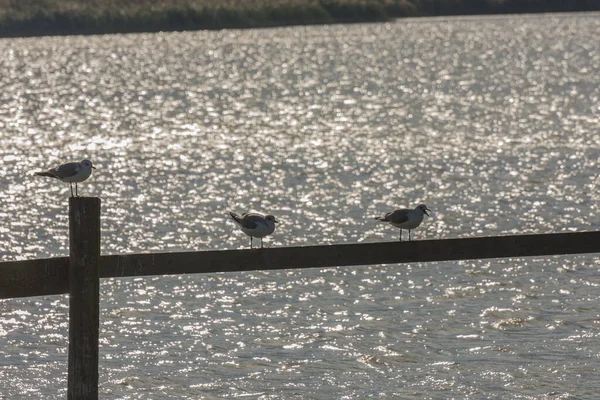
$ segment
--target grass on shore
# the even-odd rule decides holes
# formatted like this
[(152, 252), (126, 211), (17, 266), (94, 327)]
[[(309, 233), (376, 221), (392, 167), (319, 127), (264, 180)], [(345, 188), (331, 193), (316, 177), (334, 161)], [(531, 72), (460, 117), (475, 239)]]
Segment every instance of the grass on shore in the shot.
[(386, 21), (395, 18), (414, 16), (493, 14), (503, 13), (532, 12), (600, 11), (600, 1), (594, 0), (221, 0), (21, 0), (0, 0), (0, 37), (23, 36), (171, 31), (206, 29), (242, 28), (349, 22)]

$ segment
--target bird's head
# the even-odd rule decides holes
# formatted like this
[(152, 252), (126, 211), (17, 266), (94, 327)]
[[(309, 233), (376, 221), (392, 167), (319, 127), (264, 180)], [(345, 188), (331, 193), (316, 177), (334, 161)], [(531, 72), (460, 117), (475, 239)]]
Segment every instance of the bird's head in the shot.
[(96, 169), (93, 165), (91, 160), (85, 159), (79, 163), (85, 168), (91, 168)]
[(424, 214), (428, 216), (430, 216), (429, 215), (428, 211), (432, 211), (424, 204), (421, 204), (417, 206), (417, 209), (421, 211)]
[(266, 215), (265, 218), (268, 221), (270, 221), (274, 223), (279, 223), (279, 221), (272, 215)]

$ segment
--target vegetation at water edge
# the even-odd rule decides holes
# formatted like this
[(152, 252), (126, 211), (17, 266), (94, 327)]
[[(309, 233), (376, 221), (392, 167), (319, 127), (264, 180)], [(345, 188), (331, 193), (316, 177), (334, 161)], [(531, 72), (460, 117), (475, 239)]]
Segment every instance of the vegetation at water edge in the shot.
[(353, 22), (384, 21), (403, 17), (543, 12), (600, 11), (600, 1), (596, 0), (126, 0), (0, 0), (0, 36), (19, 36), (173, 31), (207, 29), (242, 28)]

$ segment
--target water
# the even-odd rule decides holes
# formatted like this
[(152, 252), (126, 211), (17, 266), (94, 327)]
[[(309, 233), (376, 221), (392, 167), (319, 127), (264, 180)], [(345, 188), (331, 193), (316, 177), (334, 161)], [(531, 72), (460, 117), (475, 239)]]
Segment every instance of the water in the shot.
[[(398, 231), (369, 218), (398, 207), (426, 203), (434, 212), (415, 233), (415, 239), (594, 230), (600, 229), (598, 163), (600, 159), (600, 19), (598, 14), (404, 20), (395, 23), (233, 31), (1, 40), (0, 147), (0, 260), (10, 260), (67, 255), (67, 185), (32, 176), (31, 171), (89, 157), (99, 167), (92, 178), (79, 187), (80, 194), (102, 197), (102, 245), (104, 254), (247, 247), (247, 238), (228, 221), (227, 210), (273, 212), (282, 222), (267, 244), (273, 246), (396, 240)], [(600, 389), (599, 259), (581, 256), (104, 280), (101, 289), (101, 397), (105, 399), (229, 398), (276, 399), (451, 398), (595, 398)], [(68, 309), (66, 295), (0, 301), (0, 399), (65, 398)]]

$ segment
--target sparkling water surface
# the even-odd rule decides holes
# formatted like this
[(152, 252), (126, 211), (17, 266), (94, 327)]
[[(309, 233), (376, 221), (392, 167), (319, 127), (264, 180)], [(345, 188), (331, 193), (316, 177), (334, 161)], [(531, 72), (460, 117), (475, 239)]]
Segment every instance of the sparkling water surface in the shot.
[[(600, 14), (557, 15), (405, 20), (387, 24), (363, 24), (232, 31), (66, 37), (0, 40), (0, 261), (67, 255), (68, 184), (32, 176), (34, 171), (89, 157), (98, 168), (90, 180), (78, 186), (80, 194), (102, 197), (102, 248), (103, 254), (244, 248), (249, 240), (228, 220), (227, 211), (257, 210), (274, 214), (281, 222), (267, 246), (396, 241), (398, 231), (371, 218), (392, 209), (425, 203), (434, 213), (413, 234), (416, 239), (599, 230), (600, 89)], [(100, 398), (106, 399), (287, 399), (441, 398), (597, 399), (600, 367), (600, 260), (594, 255), (103, 280), (101, 288)], [(66, 295), (0, 301), (0, 399), (61, 399), (66, 397), (68, 301)]]

